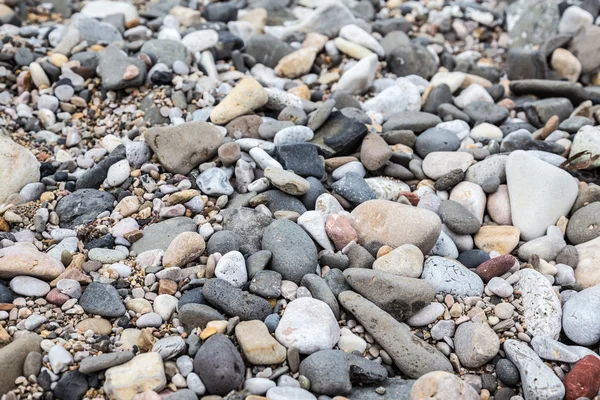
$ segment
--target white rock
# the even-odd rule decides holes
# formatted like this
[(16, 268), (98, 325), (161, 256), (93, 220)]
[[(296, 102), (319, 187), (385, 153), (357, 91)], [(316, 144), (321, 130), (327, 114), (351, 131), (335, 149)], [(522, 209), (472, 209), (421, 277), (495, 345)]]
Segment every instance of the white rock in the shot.
[(380, 113), (383, 115), (384, 120), (387, 120), (392, 114), (407, 111), (420, 111), (421, 107), (421, 98), (418, 88), (409, 80), (400, 78), (395, 85), (388, 87), (374, 97), (363, 104), (363, 110)]
[(55, 345), (48, 351), (48, 356), (49, 362), (53, 372), (56, 374), (67, 370), (70, 365), (74, 362), (72, 355), (61, 345)]
[(544, 364), (534, 351), (525, 343), (510, 339), (504, 342), (504, 349), (508, 358), (516, 365), (520, 372), (524, 395), (526, 399), (560, 400), (564, 398), (565, 389), (560, 379), (554, 373), (551, 368)]
[(560, 217), (568, 215), (578, 195), (578, 187), (573, 177), (567, 172), (551, 165), (532, 156), (523, 151), (514, 151), (509, 155), (506, 165), (506, 174), (511, 207), (511, 213), (513, 225), (520, 229), (522, 239), (528, 241), (544, 235), (548, 227), (555, 224)]
[(171, 317), (177, 306), (179, 300), (174, 296), (166, 294), (159, 294), (155, 299), (153, 303), (153, 308), (154, 312), (158, 314), (164, 321), (168, 321)]
[(385, 56), (385, 51), (378, 41), (371, 35), (358, 26), (354, 24), (349, 24), (344, 26), (340, 29), (339, 36), (340, 37), (358, 44), (366, 48), (371, 50), (381, 57)]
[(112, 165), (108, 170), (106, 182), (110, 187), (115, 187), (120, 185), (125, 182), (130, 175), (130, 166), (128, 160), (124, 159)]
[(592, 24), (595, 18), (587, 11), (575, 5), (572, 5), (565, 10), (560, 20), (558, 28), (559, 33), (571, 35), (576, 33), (581, 27)]
[(374, 177), (365, 179), (365, 181), (375, 194), (377, 199), (396, 201), (399, 197), (401, 192), (410, 192), (410, 188), (407, 184), (403, 182), (390, 179), (383, 177)]
[(425, 307), (415, 314), (406, 320), (406, 324), (412, 327), (416, 327), (425, 326), (436, 321), (438, 317), (442, 316), (445, 310), (444, 306), (440, 303), (436, 302), (432, 302), (431, 304)]
[(462, 85), (465, 79), (466, 74), (462, 72), (437, 72), (431, 79), (430, 84), (436, 87), (442, 84), (446, 84), (450, 89), (452, 93), (456, 92)]
[[(140, 354), (125, 364), (109, 368), (105, 373), (104, 391), (110, 398), (117, 399), (131, 399), (136, 394), (151, 391), (159, 392), (165, 387), (167, 382), (164, 369), (163, 361), (160, 355), (154, 352)], [(135, 381), (135, 385), (131, 384)]]
[(119, 14), (124, 14), (126, 21), (131, 21), (138, 18), (137, 10), (133, 4), (125, 2), (117, 1), (96, 0), (88, 2), (81, 10), (80, 13), (89, 17), (102, 19), (108, 15)]
[(482, 123), (473, 128), (470, 133), (470, 137), (476, 140), (481, 139), (491, 139), (502, 140), (503, 134), (501, 130), (496, 126), (492, 124), (486, 123)]
[[(583, 151), (589, 151), (591, 156), (600, 155), (600, 130), (598, 127), (588, 126), (583, 126), (577, 133), (572, 143), (570, 154), (571, 157)], [(589, 169), (600, 167), (600, 157), (597, 160), (590, 164)], [(579, 159), (576, 161), (580, 162), (587, 160), (587, 156)]]
[(423, 172), (431, 179), (436, 180), (452, 171), (456, 169), (460, 169), (464, 172), (469, 168), (474, 161), (473, 157), (470, 153), (464, 152), (431, 152), (424, 159), (422, 165)]
[(558, 339), (561, 329), (561, 325), (562, 309), (560, 300), (547, 279), (540, 273), (532, 269), (523, 269), (514, 274), (519, 277), (519, 281), (515, 284), (515, 289), (520, 290), (522, 294), (521, 297), (524, 309), (523, 314), (528, 331), (534, 336), (539, 335), (548, 336), (554, 339)]
[(215, 271), (215, 277), (225, 280), (235, 286), (241, 286), (247, 282), (248, 278), (245, 260), (242, 254), (238, 251), (230, 251), (221, 257), (216, 266)]
[(325, 229), (326, 215), (319, 211), (315, 211), (311, 210), (304, 213), (298, 218), (297, 223), (325, 250), (334, 250), (333, 246), (330, 241)]
[(340, 90), (348, 92), (352, 94), (362, 94), (370, 87), (374, 79), (378, 64), (378, 58), (376, 54), (373, 54), (362, 59), (358, 62), (353, 67), (346, 71), (344, 73), (336, 85), (335, 90)]
[(282, 318), (275, 332), (276, 339), (287, 348), (294, 346), (303, 354), (311, 354), (317, 351), (322, 350), (331, 349), (337, 342), (340, 336), (340, 330), (336, 319), (333, 313), (327, 304), (319, 300), (308, 297), (303, 297), (295, 300), (289, 303)]
[(314, 136), (314, 132), (308, 127), (298, 125), (300, 126), (293, 126), (285, 128), (281, 130), (275, 135), (274, 140), (275, 145), (296, 144), (306, 142), (312, 140)]
[(478, 84), (472, 84), (461, 92), (459, 96), (455, 97), (454, 101), (456, 106), (460, 108), (465, 108), (469, 104), (476, 101), (483, 101), (491, 103), (494, 103), (494, 100), (484, 87)]
[(485, 210), (487, 198), (482, 188), (475, 183), (464, 181), (454, 187), (451, 192), (449, 199), (457, 202), (462, 205), (482, 222)]
[(187, 48), (190, 53), (194, 54), (208, 49), (214, 46), (218, 43), (219, 37), (217, 32), (211, 29), (204, 30), (200, 30), (192, 32), (183, 37), (181, 43)]
[(39, 163), (33, 154), (24, 147), (14, 142), (10, 137), (0, 134), (0, 203), (4, 202), (8, 196), (14, 193), (18, 193), (26, 184), (39, 181), (40, 177), (39, 168)]

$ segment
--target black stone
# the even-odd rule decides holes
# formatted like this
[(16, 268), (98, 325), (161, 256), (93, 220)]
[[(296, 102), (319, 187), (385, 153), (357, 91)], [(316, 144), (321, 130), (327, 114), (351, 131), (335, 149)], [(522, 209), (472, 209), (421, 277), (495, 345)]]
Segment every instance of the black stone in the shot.
[(482, 250), (476, 249), (471, 249), (473, 250), (468, 250), (460, 254), (457, 260), (462, 264), (468, 268), (476, 268), (480, 265), (486, 261), (487, 261), (491, 258), (488, 253)]
[(480, 123), (486, 122), (491, 124), (498, 125), (502, 123), (508, 118), (509, 114), (507, 109), (496, 104), (483, 101), (475, 101), (467, 105), (462, 111), (467, 114), (473, 122)]
[(215, 21), (227, 23), (228, 22), (237, 20), (238, 8), (231, 2), (215, 2), (213, 3), (209, 3), (204, 9), (203, 15), (207, 20), (212, 22)]
[(246, 52), (255, 59), (257, 63), (273, 68), (277, 65), (280, 59), (294, 51), (294, 49), (289, 45), (281, 40), (269, 35), (253, 35), (249, 40), (247, 45)]
[(112, 318), (122, 316), (126, 310), (116, 289), (111, 285), (94, 282), (88, 286), (79, 300), (79, 304), (86, 313), (99, 315)]
[(367, 127), (363, 124), (345, 116), (340, 112), (333, 112), (328, 119), (315, 133), (312, 143), (316, 144), (326, 156), (338, 156), (351, 154), (358, 148), (367, 132)]
[(423, 158), (427, 156), (430, 153), (440, 151), (456, 151), (460, 146), (460, 141), (454, 132), (441, 128), (430, 128), (418, 136), (415, 145), (415, 150), (418, 155)]
[(61, 377), (54, 390), (54, 394), (57, 399), (66, 400), (81, 400), (89, 388), (87, 379), (85, 375), (78, 371), (66, 371)]
[(80, 189), (67, 196), (63, 197), (58, 203), (55, 210), (58, 214), (61, 228), (72, 229), (82, 224), (93, 222), (99, 214), (105, 211), (112, 211), (114, 207), (113, 204), (115, 200), (114, 196), (110, 193), (92, 189)]
[(253, 320), (259, 320), (263, 321), (272, 311), (269, 302), (265, 299), (242, 290), (221, 279), (211, 279), (203, 286), (203, 295), (209, 303), (229, 316), (239, 316), (242, 321)]
[(178, 304), (178, 309), (181, 309), (184, 305), (192, 303), (199, 304), (208, 304), (204, 297), (202, 293), (202, 287), (191, 289), (184, 293), (182, 295), (179, 299)]
[(227, 230), (222, 230), (214, 233), (209, 239), (207, 243), (207, 254), (219, 253), (223, 255), (231, 251), (239, 251), (240, 245), (240, 238), (238, 234), (234, 232)]
[(383, 128), (384, 132), (395, 130), (409, 130), (417, 134), (434, 127), (443, 121), (437, 116), (429, 113), (413, 111), (406, 111), (392, 114), (386, 123), (384, 123)]
[(449, 87), (445, 84), (441, 84), (432, 90), (427, 99), (422, 109), (425, 112), (433, 114), (437, 114), (439, 106), (443, 104), (453, 104), (453, 97)]
[(317, 178), (321, 178), (325, 173), (324, 165), (319, 157), (317, 147), (310, 143), (298, 143), (279, 146), (276, 147), (276, 155), (277, 159), (282, 165), (284, 169), (294, 171), (294, 173), (303, 177), (307, 177), (311, 176)]
[(0, 303), (9, 304), (13, 302), (14, 298), (14, 297), (11, 291), (4, 283), (0, 282)]
[(500, 359), (496, 364), (496, 373), (499, 380), (506, 384), (510, 386), (515, 386), (520, 380), (520, 376), (518, 368), (508, 359)]
[(301, 201), (297, 198), (275, 189), (273, 190), (269, 190), (261, 194), (266, 200), (266, 204), (269, 209), (272, 213), (282, 210), (290, 211), (294, 211), (302, 214), (307, 211), (305, 207)]
[(244, 379), (245, 371), (244, 361), (238, 351), (231, 341), (224, 334), (215, 334), (207, 339), (197, 352), (194, 359), (194, 370), (199, 376), (207, 389), (208, 393), (219, 395), (225, 395), (234, 390), (238, 389)]
[(410, 44), (408, 45), (401, 45), (395, 48), (387, 57), (388, 67), (391, 72), (400, 77), (415, 74), (427, 79), (431, 78), (437, 71), (437, 64), (434, 57), (427, 48), (417, 44)]

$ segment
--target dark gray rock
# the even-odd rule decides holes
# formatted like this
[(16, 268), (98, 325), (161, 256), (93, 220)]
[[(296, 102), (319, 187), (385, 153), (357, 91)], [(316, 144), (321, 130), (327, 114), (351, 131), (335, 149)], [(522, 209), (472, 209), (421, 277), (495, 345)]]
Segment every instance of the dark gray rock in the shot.
[(564, 97), (568, 99), (574, 104), (579, 104), (584, 101), (590, 100), (595, 104), (600, 103), (600, 96), (592, 91), (588, 91), (579, 85), (568, 81), (538, 80), (520, 80), (510, 82), (510, 89), (513, 94), (518, 96), (525, 95), (534, 95), (540, 98), (549, 98)]
[(395, 48), (387, 57), (388, 67), (391, 72), (400, 77), (415, 74), (427, 79), (431, 78), (436, 72), (438, 67), (435, 59), (428, 49), (418, 44), (411, 43), (410, 45), (401, 45)]
[(529, 103), (524, 106), (524, 110), (529, 122), (536, 127), (540, 128), (543, 127), (550, 118), (555, 115), (559, 117), (560, 121), (563, 121), (570, 117), (573, 110), (573, 104), (566, 98), (550, 98), (536, 101)]
[(310, 355), (300, 363), (300, 374), (306, 376), (311, 383), (311, 390), (317, 393), (322, 394), (331, 395), (331, 396), (348, 394), (352, 389), (352, 384), (350, 378), (350, 370), (346, 355), (342, 350), (322, 350)]
[(466, 267), (471, 269), (476, 268), (483, 263), (489, 260), (490, 258), (489, 254), (483, 250), (475, 249), (471, 249), (473, 250), (468, 250), (460, 254), (457, 260)]
[(131, 351), (121, 351), (119, 352), (102, 354), (97, 356), (88, 356), (81, 361), (79, 370), (78, 371), (84, 374), (90, 374), (107, 369), (114, 366), (123, 364), (133, 358), (135, 354)]
[(331, 269), (325, 277), (325, 281), (336, 297), (338, 297), (340, 293), (346, 291), (351, 290), (350, 285), (346, 282), (345, 277), (342, 270), (338, 269)]
[(221, 279), (211, 279), (203, 286), (203, 294), (208, 302), (229, 316), (238, 316), (242, 321), (253, 320), (258, 320), (263, 321), (272, 311), (271, 307), (268, 301), (260, 297), (242, 290)]
[(536, 79), (546, 79), (548, 72), (548, 67), (545, 54), (541, 51), (521, 48), (512, 48), (507, 55), (507, 73), (509, 80)]
[(269, 67), (273, 68), (279, 63), (280, 59), (294, 51), (294, 49), (285, 42), (270, 35), (253, 35), (248, 42), (246, 53), (250, 55), (259, 63)]
[(54, 395), (57, 399), (66, 400), (82, 400), (89, 388), (86, 376), (82, 372), (76, 371), (68, 371), (63, 374), (54, 388)]
[(370, 269), (375, 261), (375, 257), (364, 247), (358, 244), (354, 244), (349, 248), (347, 252), (348, 261), (348, 268), (361, 268)]
[(578, 252), (576, 247), (572, 245), (566, 245), (561, 251), (556, 258), (556, 264), (562, 263), (571, 266), (572, 268), (576, 268), (578, 264), (579, 260)]
[(317, 148), (315, 145), (308, 143), (297, 143), (299, 144), (294, 144), (279, 146), (276, 147), (276, 153), (277, 159), (286, 170), (290, 170), (300, 176), (305, 177), (311, 176), (317, 178), (321, 178), (325, 173), (324, 165), (322, 161), (319, 157)]
[(520, 374), (518, 368), (508, 359), (500, 359), (496, 364), (496, 369), (495, 369), (498, 379), (509, 386), (513, 386), (517, 384), (520, 380)]
[(464, 121), (468, 123), (471, 119), (467, 114), (462, 111), (452, 104), (443, 104), (438, 107), (437, 113), (442, 120), (447, 121), (455, 120), (455, 119)]
[(434, 188), (439, 191), (445, 191), (451, 189), (459, 183), (463, 181), (465, 176), (465, 172), (461, 169), (455, 169), (448, 173), (437, 179), (434, 185)]
[(456, 151), (460, 146), (460, 141), (454, 132), (441, 128), (430, 128), (418, 136), (415, 143), (415, 150), (418, 155), (423, 158), (427, 156), (429, 153), (443, 151)]
[(353, 204), (357, 205), (367, 201), (375, 199), (376, 195), (364, 179), (357, 172), (348, 172), (343, 178), (331, 185), (331, 188), (337, 193)]
[(178, 305), (178, 309), (180, 309), (185, 305), (191, 303), (203, 304), (207, 304), (202, 293), (202, 287), (198, 287), (189, 290), (182, 294), (182, 295), (179, 299)]
[(223, 220), (223, 228), (234, 232), (238, 234), (241, 240), (240, 245), (240, 251), (245, 255), (249, 255), (255, 253), (261, 249), (261, 241), (264, 229), (272, 223), (273, 219), (263, 213), (250, 208), (243, 207), (239, 208), (229, 209), (222, 210)]
[(184, 232), (193, 232), (198, 229), (197, 225), (191, 218), (183, 217), (176, 217), (154, 224), (150, 225), (143, 229), (143, 236), (131, 246), (131, 250), (139, 254), (148, 250), (159, 249), (166, 250), (175, 237)]
[(315, 272), (317, 264), (317, 249), (313, 241), (303, 229), (295, 223), (289, 220), (284, 219), (275, 221), (265, 229), (262, 241), (262, 249), (271, 251), (272, 255), (271, 262), (271, 268), (281, 274), (284, 279), (293, 281), (298, 284), (304, 275)]
[(435, 298), (435, 293), (433, 287), (428, 283), (422, 280), (394, 275), (379, 270), (350, 268), (344, 271), (344, 275), (346, 280), (353, 289), (378, 306), (399, 321), (405, 320), (430, 304)]
[(101, 315), (101, 316), (113, 318), (122, 316), (126, 310), (119, 294), (113, 286), (96, 282), (89, 284), (83, 294), (79, 299), (79, 304), (86, 313)]
[(316, 199), (322, 194), (327, 192), (323, 185), (317, 178), (308, 176), (306, 179), (310, 184), (309, 190), (305, 194), (300, 197), (300, 199), (308, 211), (309, 210), (314, 210), (315, 208)]
[(443, 121), (437, 116), (429, 113), (413, 111), (408, 111), (396, 113), (391, 115), (387, 122), (384, 123), (383, 128), (384, 132), (395, 130), (409, 130), (417, 134), (434, 127)]
[(235, 2), (224, 2), (222, 3), (210, 3), (204, 7), (203, 16), (209, 21), (217, 21), (226, 23), (231, 21), (235, 21), (237, 18), (238, 9), (234, 3)]
[[(313, 139), (311, 142), (319, 147), (321, 152), (328, 157), (347, 155), (355, 151), (362, 142), (363, 138), (367, 133), (367, 128), (364, 124), (357, 121), (346, 116), (340, 112), (332, 112), (327, 121), (316, 131)], [(340, 101), (336, 98), (336, 106), (339, 106)]]
[(94, 221), (99, 214), (105, 211), (112, 211), (114, 207), (113, 203), (115, 200), (114, 196), (110, 193), (93, 189), (80, 189), (67, 196), (63, 197), (58, 203), (55, 210), (59, 217), (60, 228), (73, 229), (80, 225), (89, 223)]
[(319, 253), (319, 264), (322, 266), (328, 266), (334, 269), (344, 270), (348, 267), (349, 263), (349, 259), (347, 255), (340, 252), (335, 252), (332, 250), (324, 250)]
[(285, 193), (279, 190), (274, 189), (263, 192), (259, 195), (265, 199), (266, 205), (272, 213), (282, 210), (283, 211), (294, 211), (302, 214), (307, 211), (302, 202), (296, 197)]
[(308, 274), (303, 277), (301, 281), (301, 285), (307, 288), (311, 292), (312, 297), (322, 301), (326, 303), (331, 309), (337, 320), (340, 318), (340, 310), (339, 305), (335, 296), (332, 291), (323, 278), (315, 274)]
[(35, 351), (31, 351), (27, 356), (23, 364), (23, 376), (28, 377), (32, 375), (37, 377), (41, 371), (43, 357), (41, 353)]
[(238, 234), (234, 232), (227, 230), (222, 230), (214, 233), (209, 239), (207, 243), (207, 254), (219, 253), (223, 255), (231, 251), (239, 251), (240, 245), (240, 238)]
[(250, 282), (249, 288), (250, 292), (266, 298), (278, 298), (281, 294), (281, 284), (282, 278), (281, 274), (275, 271), (267, 270), (261, 270), (256, 272), (256, 273)]
[(383, 35), (387, 34), (394, 31), (398, 31), (409, 32), (411, 29), (411, 23), (401, 16), (397, 16), (397, 17), (389, 19), (378, 20), (373, 23), (372, 27), (373, 31)]
[(441, 84), (433, 89), (428, 96), (426, 101), (422, 109), (425, 112), (433, 114), (438, 114), (438, 110), (441, 105), (446, 104), (453, 104), (453, 98), (452, 93), (449, 87), (445, 84)]
[(600, 202), (594, 202), (579, 209), (573, 214), (569, 220), (566, 233), (570, 243), (574, 245), (580, 244), (595, 239), (600, 236)]
[(178, 306), (178, 316), (182, 324), (183, 324), (187, 331), (191, 331), (196, 328), (204, 329), (208, 322), (216, 320), (226, 320), (225, 316), (220, 313), (216, 310), (209, 306), (204, 304), (191, 303), (187, 303), (182, 306)]
[(461, 235), (471, 235), (477, 233), (481, 227), (478, 219), (468, 210), (464, 206), (457, 202), (449, 200), (443, 200), (440, 205), (438, 213), (444, 224), (454, 232)]
[(249, 279), (252, 279), (257, 273), (266, 269), (271, 259), (272, 255), (271, 251), (265, 250), (260, 250), (248, 257), (246, 261), (246, 265)]
[(9, 304), (13, 302), (14, 298), (13, 294), (11, 291), (4, 283), (0, 282), (0, 303), (4, 303)]
[(481, 101), (475, 101), (467, 105), (463, 110), (464, 114), (465, 112), (473, 122), (481, 123), (486, 122), (496, 125), (500, 125), (508, 118), (509, 114), (508, 110), (505, 108), (489, 102)]
[(590, 118), (579, 116), (575, 116), (567, 119), (561, 122), (559, 126), (559, 130), (565, 131), (572, 134), (577, 133), (581, 127), (589, 125), (594, 125), (594, 121)]
[(233, 390), (237, 390), (244, 378), (245, 370), (244, 363), (241, 356), (236, 348), (230, 340), (224, 334), (215, 334), (206, 340), (194, 357), (194, 370), (199, 376), (207, 389), (208, 393), (224, 396)]

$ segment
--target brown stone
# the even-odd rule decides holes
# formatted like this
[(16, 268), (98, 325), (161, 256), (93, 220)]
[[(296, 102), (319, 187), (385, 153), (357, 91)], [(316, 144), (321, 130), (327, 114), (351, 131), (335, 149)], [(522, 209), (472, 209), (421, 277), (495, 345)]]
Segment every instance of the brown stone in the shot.
[(65, 279), (72, 279), (77, 281), (81, 284), (86, 285), (92, 282), (92, 279), (77, 268), (71, 268), (71, 267), (62, 273), (55, 279), (50, 283), (50, 287), (55, 287), (60, 280)]
[(71, 298), (67, 295), (62, 293), (57, 289), (55, 288), (48, 292), (48, 293), (45, 298), (48, 302), (55, 305), (62, 306), (65, 302), (69, 300)]
[(159, 295), (162, 294), (167, 294), (172, 295), (176, 293), (178, 288), (178, 286), (176, 282), (171, 280), (166, 279), (163, 279), (159, 280)]
[(230, 142), (224, 144), (219, 147), (218, 152), (219, 159), (223, 165), (227, 166), (235, 164), (241, 157), (241, 150), (239, 144), (234, 142)]
[(2, 372), (0, 375), (0, 393), (5, 394), (16, 387), (15, 381), (18, 377), (23, 375), (23, 365), (28, 354), (33, 351), (40, 352), (40, 344), (42, 340), (41, 336), (33, 334), (29, 334), (0, 349), (0, 364), (2, 367)]
[(108, 335), (112, 333), (112, 327), (111, 323), (107, 320), (103, 318), (88, 318), (78, 323), (75, 327), (79, 332), (83, 333), (89, 330), (93, 331), (95, 334), (102, 335)]
[(474, 242), (476, 247), (487, 252), (496, 251), (503, 255), (511, 253), (515, 249), (519, 242), (520, 234), (520, 230), (513, 226), (505, 226), (487, 225), (482, 227), (474, 237)]
[(141, 352), (147, 352), (151, 351), (157, 339), (152, 335), (152, 328), (145, 328), (142, 329), (138, 339), (137, 345)]
[(362, 143), (360, 155), (361, 162), (367, 170), (374, 171), (385, 165), (392, 155), (392, 151), (383, 138), (379, 134), (373, 133), (369, 133), (364, 139)]
[(282, 363), (286, 358), (286, 349), (271, 336), (266, 325), (262, 321), (254, 320), (241, 322), (236, 326), (235, 331), (236, 337), (247, 360), (251, 363), (257, 365), (269, 365)]
[(565, 387), (565, 400), (575, 400), (579, 398), (593, 398), (598, 392), (600, 388), (600, 359), (593, 355), (587, 355), (575, 364), (563, 382)]
[(204, 251), (205, 247), (204, 239), (197, 232), (183, 232), (174, 238), (164, 254), (162, 262), (165, 268), (174, 267), (182, 267), (200, 257)]
[(5, 232), (9, 232), (10, 230), (10, 226), (5, 219), (1, 216), (0, 217), (0, 231)]
[(133, 243), (137, 241), (143, 237), (143, 232), (140, 230), (133, 230), (135, 231), (128, 232), (124, 234), (124, 237), (128, 242)]
[(0, 279), (11, 279), (20, 275), (26, 275), (49, 281), (60, 275), (65, 269), (62, 263), (39, 251), (33, 244), (29, 243), (20, 242), (0, 250)]
[(501, 256), (486, 261), (477, 267), (475, 272), (480, 276), (482, 280), (486, 283), (494, 277), (497, 277), (502, 275), (509, 271), (515, 264), (516, 259), (512, 255), (509, 254)]
[(258, 132), (259, 127), (262, 123), (262, 118), (256, 115), (249, 115), (245, 116), (241, 116), (236, 118), (224, 126), (227, 130), (227, 136), (234, 138), (240, 138), (240, 133), (242, 138), (251, 138), (262, 139)]
[(327, 172), (332, 172), (336, 169), (350, 162), (357, 161), (359, 159), (353, 156), (340, 156), (342, 157), (337, 157), (329, 158), (325, 160), (325, 165)]

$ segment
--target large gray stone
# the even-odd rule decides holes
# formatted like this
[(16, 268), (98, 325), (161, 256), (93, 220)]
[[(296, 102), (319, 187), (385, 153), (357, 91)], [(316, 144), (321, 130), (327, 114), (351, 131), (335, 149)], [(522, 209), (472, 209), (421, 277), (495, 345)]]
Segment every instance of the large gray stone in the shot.
[(180, 234), (184, 232), (194, 232), (198, 229), (197, 225), (192, 219), (185, 217), (177, 217), (154, 224), (150, 225), (144, 229), (142, 238), (137, 241), (132, 245), (131, 250), (139, 254), (149, 250), (160, 249), (166, 251), (172, 240)]

